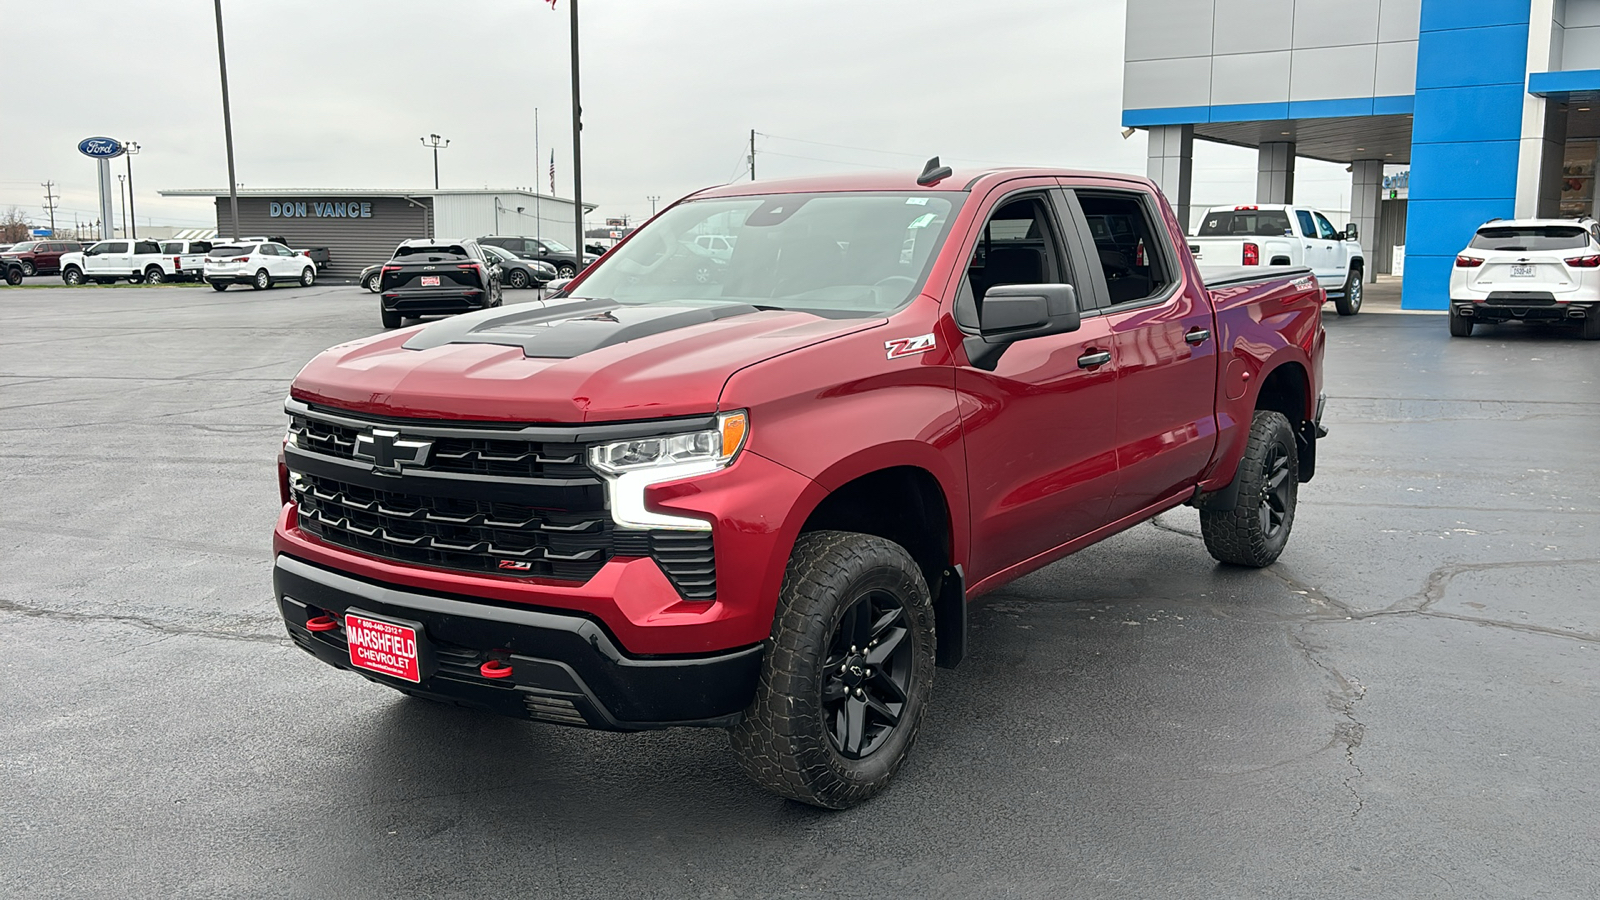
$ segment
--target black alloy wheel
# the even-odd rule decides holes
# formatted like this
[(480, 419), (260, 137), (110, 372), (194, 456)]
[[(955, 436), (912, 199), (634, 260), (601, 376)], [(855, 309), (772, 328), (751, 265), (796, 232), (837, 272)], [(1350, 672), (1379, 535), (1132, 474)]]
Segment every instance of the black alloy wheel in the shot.
[(508, 279), (510, 287), (517, 289), (523, 289), (528, 287), (530, 280), (528, 274), (521, 269), (515, 269), (510, 272)]
[(1256, 568), (1265, 567), (1276, 561), (1286, 547), (1294, 521), (1298, 489), (1298, 448), (1296, 435), (1287, 417), (1277, 411), (1255, 410), (1248, 441), (1236, 475), (1236, 501), (1230, 509), (1201, 508), (1200, 515), (1202, 536), (1208, 551), (1217, 561)]
[(1277, 439), (1267, 447), (1265, 464), (1266, 478), (1258, 511), (1263, 535), (1270, 541), (1275, 539), (1285, 526), (1293, 501), (1290, 468), (1290, 453), (1284, 441)]
[(887, 591), (875, 590), (864, 594), (845, 610), (835, 628), (824, 664), (825, 679), (821, 697), (832, 747), (847, 759), (862, 759), (881, 747), (899, 724), (908, 696), (908, 683), (912, 675), (912, 644), (907, 641), (906, 612), (898, 599)]

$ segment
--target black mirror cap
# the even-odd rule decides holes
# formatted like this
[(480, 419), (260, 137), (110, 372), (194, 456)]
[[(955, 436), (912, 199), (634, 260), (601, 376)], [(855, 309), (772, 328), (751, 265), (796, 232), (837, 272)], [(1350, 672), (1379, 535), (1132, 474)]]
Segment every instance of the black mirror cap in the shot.
[(1344, 232), (1346, 240), (1354, 240), (1358, 238), (1359, 233), (1358, 226), (1353, 223), (1348, 223)]
[(1067, 284), (1020, 284), (992, 286), (985, 294), (980, 308), (979, 329), (984, 341), (993, 344), (1074, 331), (1080, 327), (1081, 319), (1075, 288)]

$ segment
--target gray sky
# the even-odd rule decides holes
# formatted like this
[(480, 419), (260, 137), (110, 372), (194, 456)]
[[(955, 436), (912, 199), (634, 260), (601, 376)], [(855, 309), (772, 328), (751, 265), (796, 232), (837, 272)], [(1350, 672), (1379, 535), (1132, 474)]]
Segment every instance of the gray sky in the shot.
[[(596, 216), (648, 215), (650, 194), (667, 199), (742, 175), (749, 129), (758, 130), (757, 169), (762, 179), (875, 166), (913, 170), (934, 153), (955, 164), (1043, 164), (1143, 173), (1146, 138), (1120, 136), (1124, 3), (1110, 0), (582, 0), (585, 199), (600, 204)], [(558, 194), (572, 194), (567, 0), (553, 13), (545, 0), (223, 0), (239, 182), (250, 188), (405, 188), (431, 185), (431, 157), (417, 138), (434, 131), (452, 140), (439, 157), (444, 187), (548, 186), (549, 153), (555, 149)], [(58, 225), (95, 216), (94, 163), (75, 152), (80, 138), (101, 134), (141, 143), (134, 167), (140, 223), (214, 226), (210, 201), (158, 197), (158, 189), (226, 186), (212, 3), (204, 0), (0, 0), (0, 11), (9, 37), (0, 67), (7, 89), (0, 153), (0, 206), (18, 205), (42, 222), (43, 181), (59, 184)], [(1247, 202), (1254, 194), (1254, 151), (1196, 142), (1196, 204)], [(1300, 160), (1297, 198), (1335, 210), (1346, 206), (1350, 180), (1343, 167)], [(535, 159), (533, 110), (539, 108), (541, 159)]]

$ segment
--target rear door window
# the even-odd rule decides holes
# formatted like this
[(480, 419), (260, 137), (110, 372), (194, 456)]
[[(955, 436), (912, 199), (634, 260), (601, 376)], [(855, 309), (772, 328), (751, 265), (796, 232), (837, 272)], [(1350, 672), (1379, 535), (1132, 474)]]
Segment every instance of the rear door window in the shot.
[(158, 254), (162, 252), (159, 244), (155, 242), (143, 241), (139, 241), (135, 243), (134, 252), (140, 254)]
[(101, 252), (108, 254), (116, 254), (127, 253), (129, 250), (129, 243), (120, 241), (114, 241), (103, 244)]
[(1589, 245), (1589, 233), (1585, 228), (1575, 225), (1546, 225), (1542, 226), (1504, 226), (1480, 228), (1470, 242), (1470, 248), (1497, 251), (1541, 251), (1582, 249)]
[[(1112, 191), (1096, 192), (1079, 190), (1077, 197), (1090, 227), (1111, 306), (1142, 301), (1158, 296), (1175, 282), (1175, 273), (1142, 195)], [(1095, 228), (1095, 219), (1102, 219), (1107, 227)]]

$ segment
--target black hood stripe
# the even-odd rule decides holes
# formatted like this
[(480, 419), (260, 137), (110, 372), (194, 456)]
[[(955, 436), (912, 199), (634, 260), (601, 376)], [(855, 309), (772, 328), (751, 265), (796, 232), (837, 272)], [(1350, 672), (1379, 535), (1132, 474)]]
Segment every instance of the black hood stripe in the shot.
[(489, 344), (520, 347), (528, 358), (569, 359), (607, 347), (721, 319), (760, 312), (756, 307), (743, 304), (700, 306), (655, 305), (631, 306), (601, 299), (585, 299), (466, 314), (432, 324), (415, 333), (403, 346), (410, 350), (426, 350), (450, 344)]

